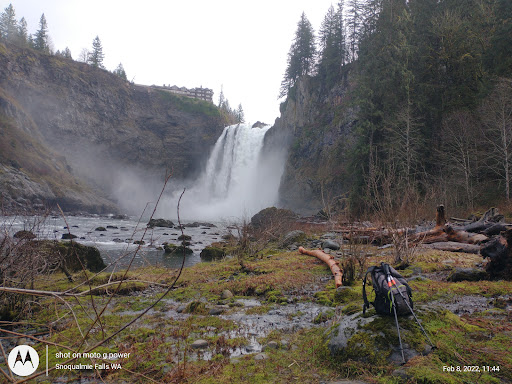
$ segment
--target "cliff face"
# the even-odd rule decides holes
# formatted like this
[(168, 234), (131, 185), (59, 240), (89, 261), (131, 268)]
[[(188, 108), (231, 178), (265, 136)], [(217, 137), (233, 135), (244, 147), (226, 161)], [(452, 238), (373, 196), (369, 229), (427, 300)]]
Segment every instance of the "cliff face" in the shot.
[(298, 80), (281, 107), (281, 115), (266, 136), (265, 148), (268, 153), (288, 148), (284, 173), (281, 180), (280, 191), (280, 206), (305, 214), (312, 214), (321, 210), (330, 211), (343, 208), (345, 198), (350, 186), (350, 181), (346, 175), (347, 156), (353, 143), (352, 129), (354, 124), (355, 114), (348, 97), (350, 83), (347, 78), (342, 84), (328, 91), (323, 91), (313, 78), (305, 77)]
[[(68, 201), (69, 209), (108, 210), (112, 205), (92, 189), (100, 189), (107, 195), (118, 188), (116, 175), (129, 169), (139, 176), (149, 178), (158, 176), (161, 181), (166, 170), (171, 171), (176, 178), (191, 178), (197, 175), (207, 158), (209, 150), (222, 131), (224, 124), (219, 110), (211, 103), (177, 96), (167, 92), (131, 84), (106, 71), (66, 59), (40, 54), (31, 50), (0, 44), (0, 122), (2, 131), (9, 141), (15, 135), (18, 148), (1, 154), (0, 187), (5, 201), (17, 200), (20, 188), (12, 188), (20, 171), (32, 184), (34, 192), (27, 200), (48, 200), (52, 194), (55, 201)], [(37, 145), (39, 155), (30, 161), (24, 160), (25, 152)], [(39, 162), (48, 163), (44, 181), (35, 164)], [(66, 179), (60, 189), (55, 187), (56, 179)], [(34, 186), (39, 185), (48, 193), (41, 195)]]

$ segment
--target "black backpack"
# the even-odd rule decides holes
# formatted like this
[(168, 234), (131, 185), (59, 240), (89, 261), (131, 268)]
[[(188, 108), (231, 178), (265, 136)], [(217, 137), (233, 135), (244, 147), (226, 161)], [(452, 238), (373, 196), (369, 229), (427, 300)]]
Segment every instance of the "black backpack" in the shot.
[[(397, 315), (410, 315), (413, 307), (412, 294), (411, 289), (404, 278), (392, 267), (385, 263), (381, 263), (381, 265), (368, 268), (363, 281), (363, 298), (364, 302), (363, 309), (363, 315), (372, 303), (375, 308), (377, 313), (381, 315), (394, 315), (393, 304), (394, 300)], [(368, 274), (370, 274), (375, 295), (375, 301), (371, 302), (368, 301), (365, 289)]]

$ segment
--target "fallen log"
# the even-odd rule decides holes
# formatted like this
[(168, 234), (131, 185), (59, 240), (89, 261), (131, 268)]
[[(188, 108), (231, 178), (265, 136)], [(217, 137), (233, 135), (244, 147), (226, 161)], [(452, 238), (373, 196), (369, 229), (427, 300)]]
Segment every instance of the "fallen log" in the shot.
[(460, 243), (451, 241), (446, 241), (444, 242), (439, 242), (428, 244), (421, 245), (426, 248), (445, 251), (458, 252), (478, 254), (480, 250), (480, 245)]
[(482, 234), (469, 233), (463, 230), (455, 230), (452, 226), (446, 225), (442, 227), (437, 227), (433, 229), (428, 231), (415, 234), (412, 236), (411, 240), (419, 242), (424, 244), (428, 244), (440, 242), (449, 242), (447, 241), (456, 242), (470, 244), (479, 244), (488, 240), (488, 237)]
[(329, 266), (334, 277), (336, 288), (340, 287), (342, 284), (342, 279), (343, 273), (340, 267), (338, 262), (336, 261), (332, 255), (327, 254), (320, 250), (307, 250), (302, 247), (299, 247), (299, 253), (304, 254), (315, 257), (327, 264)]

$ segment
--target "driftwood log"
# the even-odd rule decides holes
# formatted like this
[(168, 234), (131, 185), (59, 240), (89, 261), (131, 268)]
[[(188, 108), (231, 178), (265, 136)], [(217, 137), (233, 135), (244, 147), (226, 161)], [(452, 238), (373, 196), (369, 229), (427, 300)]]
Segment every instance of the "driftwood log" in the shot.
[(450, 241), (445, 242), (441, 242), (426, 244), (423, 245), (423, 247), (431, 249), (447, 251), (456, 252), (470, 253), (477, 254), (480, 252), (480, 245), (472, 244), (468, 244)]
[[(448, 224), (446, 218), (445, 206), (441, 205), (437, 207), (436, 218), (436, 225), (433, 229), (426, 231), (417, 233), (411, 236), (411, 241), (418, 242), (425, 244), (453, 242), (468, 244), (480, 244), (489, 240), (488, 234), (478, 233), (474, 233), (480, 230), (490, 229), (496, 224), (486, 221), (491, 217), (496, 217), (497, 211), (495, 208), (488, 211), (479, 221), (460, 227), (454, 227)], [(496, 226), (491, 233), (503, 227)]]
[(448, 241), (461, 243), (472, 244), (479, 244), (488, 240), (487, 236), (482, 234), (474, 233), (467, 232), (463, 230), (455, 229), (451, 226), (445, 225), (441, 227), (437, 227), (429, 231), (423, 232), (418, 233), (413, 236), (413, 240), (414, 240), (427, 244), (441, 242), (448, 242)]
[(336, 261), (332, 255), (327, 254), (320, 250), (307, 250), (302, 247), (299, 247), (299, 253), (304, 254), (315, 257), (327, 264), (331, 270), (334, 277), (336, 288), (340, 287), (342, 284), (342, 279), (343, 273), (339, 265), (338, 261)]

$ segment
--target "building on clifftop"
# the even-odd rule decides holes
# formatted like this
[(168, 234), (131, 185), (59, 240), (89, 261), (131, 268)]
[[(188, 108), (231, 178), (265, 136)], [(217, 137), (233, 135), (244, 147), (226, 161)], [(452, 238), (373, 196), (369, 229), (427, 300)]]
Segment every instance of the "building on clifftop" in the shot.
[(170, 92), (175, 94), (197, 99), (204, 100), (213, 103), (213, 95), (214, 93), (212, 89), (200, 87), (189, 89), (185, 87), (179, 87), (175, 85), (172, 86), (163, 84), (163, 86), (159, 86), (153, 85), (152, 88), (154, 88)]

